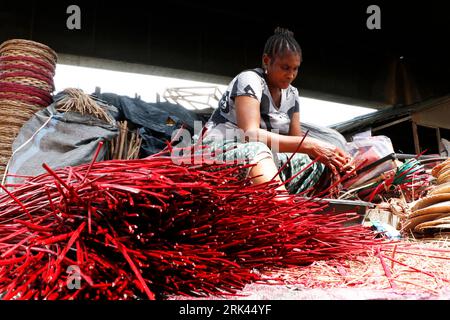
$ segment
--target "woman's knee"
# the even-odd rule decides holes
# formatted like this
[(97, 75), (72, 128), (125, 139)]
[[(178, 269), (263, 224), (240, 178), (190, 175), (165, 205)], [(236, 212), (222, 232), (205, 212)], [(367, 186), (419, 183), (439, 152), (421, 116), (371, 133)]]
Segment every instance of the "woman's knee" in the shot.
[(267, 153), (272, 155), (272, 151), (271, 150), (265, 143), (259, 142), (250, 142), (248, 144), (252, 150), (253, 151), (257, 154), (263, 153)]
[(253, 143), (249, 143), (249, 158), (252, 159), (251, 163), (257, 163), (264, 159), (271, 158), (273, 162), (273, 160), (274, 160), (272, 151), (270, 149), (266, 144), (259, 142), (251, 142)]

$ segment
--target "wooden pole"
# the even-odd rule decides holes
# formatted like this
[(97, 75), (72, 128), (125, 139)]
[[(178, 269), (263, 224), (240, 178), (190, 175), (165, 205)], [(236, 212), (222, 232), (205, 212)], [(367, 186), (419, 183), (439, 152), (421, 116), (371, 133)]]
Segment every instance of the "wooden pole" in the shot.
[(419, 139), (418, 134), (417, 124), (413, 121), (412, 123), (413, 137), (414, 141), (415, 153), (418, 154), (421, 152), (420, 149)]
[(441, 141), (440, 128), (438, 127), (437, 126), (436, 131), (438, 146), (438, 153), (441, 154)]

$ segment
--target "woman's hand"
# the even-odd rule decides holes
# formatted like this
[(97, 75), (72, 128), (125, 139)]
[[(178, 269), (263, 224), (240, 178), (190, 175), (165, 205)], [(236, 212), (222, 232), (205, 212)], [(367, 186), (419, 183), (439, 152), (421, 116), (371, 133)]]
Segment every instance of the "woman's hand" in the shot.
[(312, 146), (311, 151), (309, 155), (315, 158), (319, 158), (319, 161), (332, 169), (332, 170), (336, 168), (337, 172), (344, 173), (348, 171), (352, 168), (353, 164), (353, 160), (351, 156), (347, 153), (341, 149), (335, 146), (328, 143), (317, 140)]

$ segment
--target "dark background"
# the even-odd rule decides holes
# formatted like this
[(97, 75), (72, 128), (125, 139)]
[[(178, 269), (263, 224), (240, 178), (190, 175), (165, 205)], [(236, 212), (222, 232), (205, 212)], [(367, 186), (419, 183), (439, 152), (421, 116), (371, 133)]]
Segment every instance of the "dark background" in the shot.
[[(0, 42), (13, 38), (25, 38), (45, 43), (58, 52), (166, 67), (217, 75), (232, 77), (243, 69), (259, 66), (264, 43), (276, 26), (287, 27), (293, 31), (303, 50), (304, 61), (294, 85), (303, 91), (303, 95), (381, 108), (388, 106), (409, 104), (449, 93), (450, 89), (450, 52), (448, 43), (450, 31), (450, 14), (443, 1), (426, 1), (410, 3), (406, 1), (377, 2), (361, 1), (274, 1), (266, 3), (255, 1), (180, 1), (170, 0), (145, 2), (127, 1), (112, 3), (105, 1), (73, 1), (3, 1), (0, 8)], [(65, 27), (68, 15), (65, 10), (71, 3), (81, 7), (82, 19), (81, 30), (69, 30)], [(381, 8), (381, 30), (370, 30), (366, 27), (367, 7), (373, 3)]]

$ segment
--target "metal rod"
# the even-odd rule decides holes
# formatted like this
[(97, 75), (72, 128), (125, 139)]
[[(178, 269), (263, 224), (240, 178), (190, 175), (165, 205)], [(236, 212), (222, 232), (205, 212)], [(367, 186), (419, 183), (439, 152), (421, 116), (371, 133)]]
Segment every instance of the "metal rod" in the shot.
[(383, 125), (372, 129), (373, 132), (389, 127), (394, 125), (411, 119), (411, 116), (409, 116), (404, 118), (403, 118)]
[(440, 155), (441, 151), (441, 140), (440, 129), (438, 126), (436, 129), (436, 133), (438, 145), (438, 152)]
[(420, 151), (420, 146), (418, 134), (417, 124), (413, 121), (412, 124), (413, 135), (415, 151), (417, 155), (418, 154), (422, 151)]

